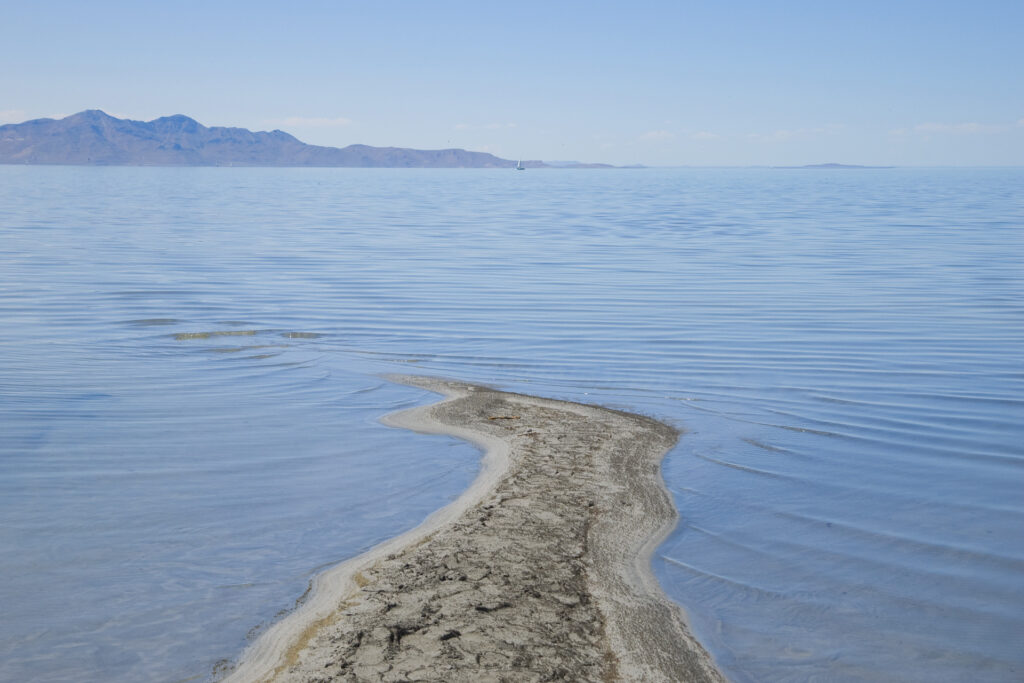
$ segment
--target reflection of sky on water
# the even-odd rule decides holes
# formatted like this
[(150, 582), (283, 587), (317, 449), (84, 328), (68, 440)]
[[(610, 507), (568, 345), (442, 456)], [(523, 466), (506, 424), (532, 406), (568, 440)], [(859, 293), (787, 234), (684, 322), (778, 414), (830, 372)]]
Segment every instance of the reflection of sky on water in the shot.
[(476, 472), (477, 454), (467, 444), (383, 428), (377, 416), (428, 399), (427, 393), (382, 382), (376, 372), (422, 372), (645, 412), (689, 430), (663, 468), (684, 520), (656, 558), (655, 570), (730, 675), (738, 679), (879, 678), (1004, 680), (1021, 659), (1010, 637), (1021, 630), (1021, 416), (1022, 262), (1020, 171), (901, 170), (808, 172), (759, 170), (568, 172), (0, 168), (0, 307), (6, 332), (0, 336), (0, 502), (1, 586), (0, 677), (17, 679), (34, 669), (42, 680), (128, 680), (203, 677), (219, 658), (235, 656), (249, 630), (294, 602), (314, 572), (407, 527), (460, 492)]

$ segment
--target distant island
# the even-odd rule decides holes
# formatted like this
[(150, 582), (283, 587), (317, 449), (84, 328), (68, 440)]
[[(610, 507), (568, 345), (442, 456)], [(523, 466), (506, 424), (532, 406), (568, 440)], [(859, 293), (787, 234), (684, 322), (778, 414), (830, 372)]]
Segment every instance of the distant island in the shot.
[(776, 166), (772, 168), (785, 169), (812, 169), (817, 170), (840, 169), (880, 169), (895, 168), (891, 166), (873, 166), (833, 163), (822, 163), (818, 164), (812, 164), (796, 166)]
[[(516, 161), (499, 158), (491, 154), (460, 149), (422, 150), (392, 147), (375, 147), (358, 144), (340, 148), (309, 145), (282, 131), (258, 132), (232, 127), (206, 127), (188, 116), (178, 115), (163, 117), (147, 122), (116, 118), (98, 110), (87, 110), (59, 120), (46, 118), (0, 126), (0, 164), (77, 165), (339, 167), (444, 168), (515, 168)], [(606, 164), (561, 163), (558, 168), (614, 168)], [(521, 163), (528, 168), (551, 167), (541, 161), (525, 161)]]

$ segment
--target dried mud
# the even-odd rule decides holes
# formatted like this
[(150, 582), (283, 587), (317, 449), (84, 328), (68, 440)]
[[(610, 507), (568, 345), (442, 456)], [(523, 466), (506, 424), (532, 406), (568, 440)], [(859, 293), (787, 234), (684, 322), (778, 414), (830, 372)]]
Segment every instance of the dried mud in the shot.
[(231, 679), (316, 682), (341, 681), (723, 681), (708, 655), (688, 631), (682, 611), (665, 598), (649, 570), (650, 553), (675, 523), (676, 514), (660, 478), (659, 461), (676, 440), (676, 431), (651, 419), (606, 409), (512, 394), (459, 383), (403, 376), (400, 381), (447, 394), (449, 398), (396, 421), (410, 428), (480, 436), (480, 442), (507, 444), (507, 467), (455, 517), (399, 546), (349, 564), (343, 589), (332, 597), (331, 610), (278, 637), (276, 658), (265, 673), (252, 668)]

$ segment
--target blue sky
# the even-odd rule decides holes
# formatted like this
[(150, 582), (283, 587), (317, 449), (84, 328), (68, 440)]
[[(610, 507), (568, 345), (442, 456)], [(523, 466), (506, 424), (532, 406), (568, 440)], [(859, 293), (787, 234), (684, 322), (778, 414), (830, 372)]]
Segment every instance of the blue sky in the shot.
[(914, 165), (1024, 165), (1024, 1), (754, 2), (410, 2), (323, 0), (312, 2), (123, 1), (4, 3), (0, 25), (0, 124), (97, 108), (142, 120), (183, 112), (206, 124), (285, 130), (307, 142), (335, 146), (357, 143), (425, 148), (462, 147), (517, 158), (673, 165), (799, 164), (825, 162)]

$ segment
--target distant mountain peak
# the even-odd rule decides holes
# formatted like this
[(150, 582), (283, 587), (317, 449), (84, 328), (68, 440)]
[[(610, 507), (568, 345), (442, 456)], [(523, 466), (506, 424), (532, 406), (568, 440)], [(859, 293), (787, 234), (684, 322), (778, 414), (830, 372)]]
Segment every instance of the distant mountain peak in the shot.
[(87, 109), (67, 117), (62, 120), (83, 119), (95, 120), (100, 119), (115, 119), (104, 111), (97, 109)]
[[(0, 126), (0, 163), (7, 164), (214, 166), (418, 167), (437, 168), (513, 168), (516, 162), (485, 153), (461, 149), (427, 150), (359, 145), (342, 148), (307, 145), (285, 131), (255, 132), (243, 128), (207, 127), (183, 113), (162, 117), (146, 122), (117, 118), (92, 108), (59, 120), (45, 119)], [(530, 167), (543, 167), (543, 162), (523, 162)]]
[(157, 123), (162, 122), (184, 124), (197, 124), (199, 122), (192, 118), (182, 114), (176, 114), (174, 115), (160, 117), (150, 122), (151, 123)]
[(197, 121), (187, 116), (180, 114), (169, 116), (161, 117), (149, 122), (154, 128), (165, 131), (172, 131), (192, 133), (207, 129)]
[(296, 138), (292, 135), (286, 132), (279, 129), (274, 129), (268, 133), (268, 135), (279, 139), (283, 139), (292, 140), (297, 142), (301, 142)]
[[(257, 132), (237, 127), (206, 126), (183, 113), (160, 117), (148, 122), (116, 118), (99, 109), (89, 109), (61, 119), (37, 119), (18, 124), (0, 125), (0, 164), (110, 165), (194, 166), (390, 167), (401, 168), (514, 168), (517, 162), (486, 153), (455, 148), (426, 150), (392, 147), (375, 147), (359, 144), (338, 148), (305, 144), (287, 132), (279, 130)], [(605, 164), (583, 164), (576, 162), (561, 162), (557, 166), (567, 168), (612, 168)], [(522, 161), (526, 168), (541, 168), (550, 166), (540, 161)]]

